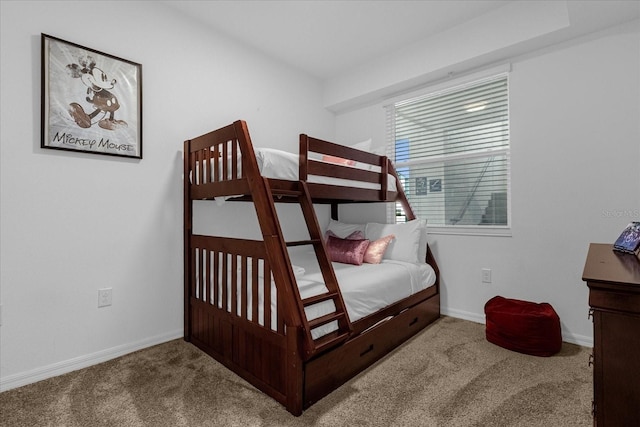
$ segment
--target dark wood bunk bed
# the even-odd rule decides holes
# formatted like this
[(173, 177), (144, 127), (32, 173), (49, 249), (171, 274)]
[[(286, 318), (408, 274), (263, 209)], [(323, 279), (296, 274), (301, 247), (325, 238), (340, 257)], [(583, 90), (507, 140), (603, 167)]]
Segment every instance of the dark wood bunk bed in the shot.
[[(337, 219), (338, 205), (343, 203), (396, 202), (402, 205), (408, 220), (415, 218), (392, 164), (387, 158), (300, 134), (299, 181), (264, 178), (260, 172), (246, 123), (238, 122), (184, 142), (184, 339), (194, 344), (259, 389), (285, 406), (290, 413), (297, 415), (440, 317), (439, 271), (431, 250), (427, 247), (426, 262), (433, 267), (436, 279), (433, 285), (354, 322), (350, 322), (312, 203), (330, 203), (332, 219)], [(253, 202), (263, 240), (253, 240), (193, 234), (193, 200), (209, 200), (223, 196)], [(287, 247), (310, 244), (314, 249), (328, 292), (304, 299), (300, 296)], [(299, 203), (308, 228), (309, 241), (285, 242), (273, 201)], [(341, 178), (379, 184), (378, 189), (353, 188), (308, 182), (311, 175)], [(376, 171), (364, 170), (312, 160), (310, 153), (334, 156), (376, 166)], [(334, 312), (309, 321), (304, 308), (329, 299), (335, 304)], [(337, 324), (337, 330), (314, 339), (312, 329), (330, 322)], [(388, 176), (395, 178), (397, 191), (388, 191)], [(274, 285), (260, 277), (271, 277)]]

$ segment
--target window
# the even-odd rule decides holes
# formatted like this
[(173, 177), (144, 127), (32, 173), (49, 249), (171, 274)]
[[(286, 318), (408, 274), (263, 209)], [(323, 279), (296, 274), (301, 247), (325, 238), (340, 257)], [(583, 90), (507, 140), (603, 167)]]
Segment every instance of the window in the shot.
[[(431, 231), (471, 232), (501, 229), (507, 230), (510, 224), (509, 199), (509, 135), (508, 80), (504, 74), (459, 87), (396, 103), (387, 107), (387, 122), (390, 153), (410, 203), (418, 217), (427, 219)], [(404, 221), (401, 209), (397, 207), (389, 213), (390, 219), (399, 222)]]

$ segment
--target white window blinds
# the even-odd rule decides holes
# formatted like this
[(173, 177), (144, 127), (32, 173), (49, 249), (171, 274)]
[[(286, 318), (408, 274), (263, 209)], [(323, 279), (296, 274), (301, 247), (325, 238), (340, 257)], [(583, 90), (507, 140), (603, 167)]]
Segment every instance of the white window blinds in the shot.
[[(408, 198), (417, 216), (426, 219), (430, 227), (448, 227), (461, 228), (494, 227), (505, 228), (509, 226), (509, 133), (508, 80), (505, 74), (460, 87), (396, 103), (387, 107), (387, 126), (389, 142), (389, 155), (393, 159)], [(389, 215), (396, 216), (395, 221), (405, 220), (397, 210)]]

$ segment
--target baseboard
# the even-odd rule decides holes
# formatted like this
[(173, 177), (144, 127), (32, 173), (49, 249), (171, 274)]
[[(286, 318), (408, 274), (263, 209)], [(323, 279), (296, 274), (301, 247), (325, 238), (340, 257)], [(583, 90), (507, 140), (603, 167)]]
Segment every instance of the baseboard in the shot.
[(476, 313), (459, 310), (441, 306), (441, 314), (447, 316), (461, 319), (483, 324), (485, 323), (485, 318), (484, 314), (481, 315)]
[[(485, 315), (476, 313), (453, 309), (441, 306), (441, 314), (448, 316), (470, 321), (477, 323), (485, 324)], [(563, 330), (562, 333), (562, 338), (563, 342), (574, 344), (585, 347), (593, 347), (593, 337), (569, 333)]]
[(136, 342), (126, 344), (103, 350), (92, 354), (86, 355), (56, 363), (29, 371), (8, 376), (0, 379), (0, 392), (30, 384), (81, 369), (111, 360), (139, 350), (170, 341), (179, 338), (183, 336), (183, 330), (181, 329), (170, 333), (164, 334), (149, 338)]
[(563, 341), (569, 343), (575, 344), (584, 347), (593, 347), (593, 337), (575, 334), (565, 333), (563, 330), (562, 337)]

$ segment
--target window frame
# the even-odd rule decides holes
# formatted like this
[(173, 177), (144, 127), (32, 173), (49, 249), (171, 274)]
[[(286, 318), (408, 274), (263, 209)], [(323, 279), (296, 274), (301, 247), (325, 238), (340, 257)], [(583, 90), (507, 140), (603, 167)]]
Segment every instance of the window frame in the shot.
[[(427, 160), (419, 159), (404, 161), (400, 163), (400, 168), (412, 165), (433, 163), (439, 160), (466, 159), (487, 157), (487, 153), (505, 156), (506, 168), (505, 176), (506, 182), (506, 197), (507, 221), (506, 225), (481, 225), (477, 224), (465, 225), (429, 224), (429, 218), (425, 218), (431, 234), (469, 235), (498, 236), (512, 236), (512, 210), (511, 201), (512, 197), (511, 172), (511, 145), (510, 83), (509, 79), (510, 63), (478, 73), (474, 73), (459, 79), (423, 88), (388, 100), (384, 105), (386, 112), (386, 146), (387, 156), (395, 162), (396, 139), (395, 132), (395, 109), (397, 104), (404, 104), (427, 97), (433, 97), (467, 89), (489, 81), (505, 78), (507, 83), (507, 108), (508, 134), (506, 147), (490, 148), (481, 151), (467, 152), (445, 155), (434, 155)], [(387, 204), (387, 222), (396, 223), (398, 206), (394, 204)], [(407, 198), (411, 205), (411, 197)]]

